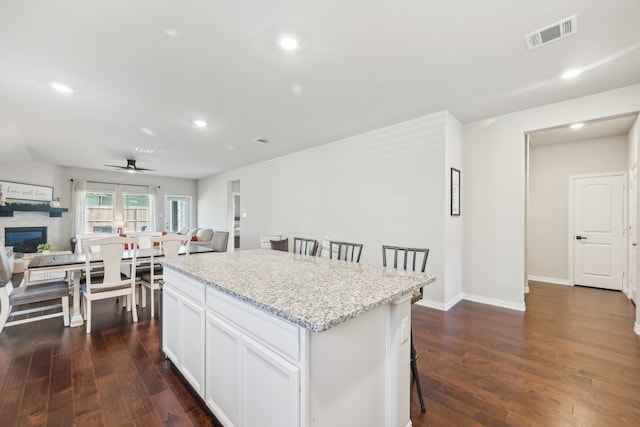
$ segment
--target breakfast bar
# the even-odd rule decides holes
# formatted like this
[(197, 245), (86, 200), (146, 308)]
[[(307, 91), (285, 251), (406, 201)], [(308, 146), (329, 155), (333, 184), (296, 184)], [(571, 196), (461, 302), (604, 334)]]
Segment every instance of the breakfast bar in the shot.
[(248, 250), (194, 257), (177, 257), (164, 259), (163, 316), (163, 351), (224, 426), (320, 426), (357, 425), (399, 427), (410, 426), (410, 344), (411, 316), (410, 297), (413, 291), (436, 280), (433, 275), (268, 250)]

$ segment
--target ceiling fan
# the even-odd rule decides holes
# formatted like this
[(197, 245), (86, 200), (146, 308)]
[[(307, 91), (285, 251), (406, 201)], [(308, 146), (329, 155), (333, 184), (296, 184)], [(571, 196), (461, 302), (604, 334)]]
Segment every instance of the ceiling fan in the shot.
[(137, 167), (136, 164), (136, 160), (132, 159), (127, 159), (127, 165), (125, 166), (111, 165), (106, 165), (104, 166), (112, 167), (123, 170), (125, 170), (130, 173), (135, 173), (139, 171), (141, 172), (148, 171), (156, 171), (153, 169)]

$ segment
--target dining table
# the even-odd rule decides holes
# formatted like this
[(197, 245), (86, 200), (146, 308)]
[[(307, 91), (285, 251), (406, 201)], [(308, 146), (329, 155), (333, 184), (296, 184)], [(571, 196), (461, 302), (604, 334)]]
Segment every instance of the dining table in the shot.
[[(30, 284), (32, 274), (41, 277), (54, 277), (63, 275), (72, 290), (72, 300), (70, 326), (75, 327), (82, 326), (84, 322), (80, 309), (80, 279), (82, 270), (86, 268), (86, 254), (68, 252), (45, 255), (39, 255), (33, 258), (24, 272), (24, 279), (26, 287)], [(133, 252), (136, 251), (136, 262), (137, 266), (147, 263), (151, 257), (160, 258), (164, 256), (161, 246), (150, 248), (125, 249), (122, 256), (123, 266), (130, 265), (133, 257)], [(179, 255), (211, 253), (217, 251), (208, 247), (191, 244), (180, 248)], [(92, 253), (90, 261), (91, 269), (102, 267), (102, 259), (99, 253)]]

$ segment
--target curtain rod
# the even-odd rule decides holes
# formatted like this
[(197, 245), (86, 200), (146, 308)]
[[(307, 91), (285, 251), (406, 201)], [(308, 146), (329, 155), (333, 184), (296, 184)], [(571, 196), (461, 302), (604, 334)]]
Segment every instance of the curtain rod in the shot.
[[(150, 187), (151, 185), (130, 184), (115, 183), (113, 182), (95, 181), (87, 180), (88, 183), (104, 184), (113, 185), (133, 186), (144, 187)], [(72, 182), (75, 180), (73, 178), (69, 180)], [(157, 188), (161, 188), (160, 186), (156, 186)]]

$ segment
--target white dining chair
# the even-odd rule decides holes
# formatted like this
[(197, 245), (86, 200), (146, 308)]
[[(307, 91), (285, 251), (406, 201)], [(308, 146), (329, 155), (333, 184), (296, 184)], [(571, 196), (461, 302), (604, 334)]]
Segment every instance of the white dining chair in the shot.
[[(92, 309), (92, 301), (122, 296), (126, 301), (127, 310), (132, 312), (132, 317), (134, 322), (138, 321), (135, 296), (136, 284), (136, 278), (135, 274), (137, 253), (137, 238), (111, 237), (102, 239), (96, 239), (84, 243), (83, 252), (85, 256), (85, 275), (82, 279), (81, 285), (83, 312), (86, 320), (86, 332), (91, 333)], [(96, 275), (92, 270), (92, 263), (102, 261), (104, 271), (102, 275)], [(121, 272), (121, 266), (131, 263), (131, 275), (129, 278)], [(126, 244), (129, 248), (131, 257), (123, 260)], [(99, 253), (91, 250), (91, 246), (99, 246)]]
[[(162, 272), (162, 266), (156, 263), (156, 258), (155, 251), (152, 251), (150, 261), (150, 268), (146, 271), (142, 272), (138, 275), (141, 286), (141, 306), (146, 308), (146, 289), (149, 288), (150, 292), (151, 317), (155, 317), (155, 299), (154, 297), (155, 291), (159, 289), (159, 284), (163, 277)], [(185, 236), (177, 234), (169, 234), (162, 236), (151, 236), (151, 245), (160, 247), (162, 256), (167, 257), (178, 256), (181, 246), (185, 245), (186, 251), (186, 255), (188, 255), (190, 240), (185, 240)]]

